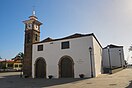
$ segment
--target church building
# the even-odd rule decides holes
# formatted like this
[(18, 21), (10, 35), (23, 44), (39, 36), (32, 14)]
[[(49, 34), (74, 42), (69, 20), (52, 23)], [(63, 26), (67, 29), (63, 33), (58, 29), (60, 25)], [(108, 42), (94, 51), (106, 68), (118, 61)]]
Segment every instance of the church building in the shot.
[(102, 73), (102, 47), (101, 45), (94, 34), (93, 33), (89, 34), (80, 34), (76, 33), (72, 35), (62, 38), (57, 39), (47, 38), (41, 41), (40, 40), (40, 27), (42, 24), (42, 23), (38, 21), (37, 17), (35, 16), (35, 12), (33, 12), (33, 15), (29, 17), (29, 20), (24, 21), (25, 27), (25, 35), (24, 54), (24, 62), (23, 72), (25, 76), (29, 76), (35, 78), (48, 78), (49, 76), (53, 76), (53, 78), (78, 78), (82, 75), (85, 77), (95, 77)]

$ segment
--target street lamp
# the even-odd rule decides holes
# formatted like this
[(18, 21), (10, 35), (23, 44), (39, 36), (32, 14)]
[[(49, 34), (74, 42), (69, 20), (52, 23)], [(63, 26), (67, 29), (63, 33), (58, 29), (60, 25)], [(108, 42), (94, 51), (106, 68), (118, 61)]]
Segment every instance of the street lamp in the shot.
[(92, 47), (89, 47), (90, 56), (90, 60), (91, 64), (90, 62), (91, 66), (91, 76), (93, 79), (93, 73), (92, 60)]
[(121, 50), (119, 50), (120, 62), (122, 68), (122, 63), (121, 54)]
[(110, 51), (109, 47), (107, 47), (108, 51), (108, 56), (109, 62), (109, 66), (110, 70), (109, 68), (109, 73), (112, 74), (111, 70), (112, 70), (111, 64)]
[(6, 62), (6, 58), (5, 61), (4, 66), (4, 70), (5, 72), (7, 67)]

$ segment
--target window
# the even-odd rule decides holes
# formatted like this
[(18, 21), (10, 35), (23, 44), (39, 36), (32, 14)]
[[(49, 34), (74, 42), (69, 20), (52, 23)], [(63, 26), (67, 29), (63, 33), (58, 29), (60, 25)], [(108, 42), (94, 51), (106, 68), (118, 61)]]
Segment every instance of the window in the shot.
[(27, 36), (27, 43), (30, 43), (30, 33), (28, 33)]
[(18, 67), (18, 65), (15, 65), (15, 67)]
[(35, 41), (39, 40), (38, 39), (38, 35), (36, 33), (35, 35)]
[(69, 41), (65, 41), (67, 42), (62, 42), (61, 45), (61, 49), (66, 49), (70, 48), (69, 45), (70, 47)]
[(43, 45), (38, 45), (38, 51), (43, 51)]
[(8, 64), (8, 67), (13, 67), (13, 64)]
[(22, 67), (22, 64), (20, 64), (19, 67)]

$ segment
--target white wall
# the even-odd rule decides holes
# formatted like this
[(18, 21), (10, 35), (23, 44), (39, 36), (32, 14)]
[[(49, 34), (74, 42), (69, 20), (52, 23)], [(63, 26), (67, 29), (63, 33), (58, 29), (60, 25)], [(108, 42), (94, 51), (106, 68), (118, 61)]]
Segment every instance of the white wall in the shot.
[[(47, 66), (46, 65), (47, 69), (46, 67), (47, 77), (49, 76), (47, 75), (52, 75), (56, 78), (60, 77), (59, 76), (58, 69), (59, 69), (58, 65), (60, 58), (66, 55), (70, 56), (73, 59), (74, 63), (74, 72), (75, 78), (79, 78), (79, 74), (84, 74), (86, 78), (87, 77), (91, 77), (90, 60), (89, 47), (93, 47), (92, 40), (92, 36), (85, 36), (87, 37), (83, 37), (71, 39), (57, 41), (53, 41), (53, 44), (50, 44), (50, 42), (45, 43), (34, 44), (33, 47), (32, 65), (32, 75), (34, 78), (34, 65), (37, 58), (42, 57), (45, 59)], [(70, 49), (61, 49), (61, 42), (65, 42), (63, 41), (69, 41), (70, 43)], [(37, 51), (37, 45), (40, 45), (43, 44), (44, 49), (42, 50), (44, 51)], [(97, 73), (96, 74), (100, 72), (101, 71), (97, 71)], [(96, 47), (98, 47), (97, 45)], [(98, 58), (98, 55), (97, 56)]]
[(94, 62), (92, 63), (96, 66), (94, 66), (95, 68), (95, 76), (99, 76), (97, 75), (102, 73), (102, 48), (93, 36), (93, 48), (94, 52), (93, 50)]
[(108, 49), (106, 48), (104, 49), (103, 50), (103, 67), (108, 67), (109, 69), (109, 55), (110, 54), (110, 56), (111, 66), (120, 67), (121, 65), (120, 57), (119, 50), (121, 50), (121, 55), (122, 65), (126, 64), (124, 62), (124, 53), (123, 48), (109, 48), (109, 50), (110, 52), (108, 55)]
[(108, 53), (108, 49), (103, 49), (102, 53), (103, 57), (102, 55), (103, 63), (103, 67), (109, 68), (110, 67), (109, 64), (109, 58)]

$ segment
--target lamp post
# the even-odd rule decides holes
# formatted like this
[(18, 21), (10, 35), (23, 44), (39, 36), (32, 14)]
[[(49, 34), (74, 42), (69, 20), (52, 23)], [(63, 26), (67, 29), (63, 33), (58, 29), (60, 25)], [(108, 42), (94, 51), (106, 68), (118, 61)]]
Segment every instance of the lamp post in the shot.
[(4, 70), (5, 72), (7, 67), (6, 62), (6, 58), (5, 61), (4, 66)]
[(112, 74), (111, 69), (112, 71), (111, 63), (110, 52), (109, 46), (108, 48), (107, 46), (108, 51), (108, 55), (109, 61), (109, 66), (110, 70), (109, 68), (109, 73)]
[(91, 64), (90, 62), (91, 66), (91, 76), (93, 79), (93, 73), (92, 60), (92, 47), (89, 47), (90, 56), (90, 60)]
[(120, 62), (122, 68), (122, 63), (121, 54), (121, 50), (119, 50)]

